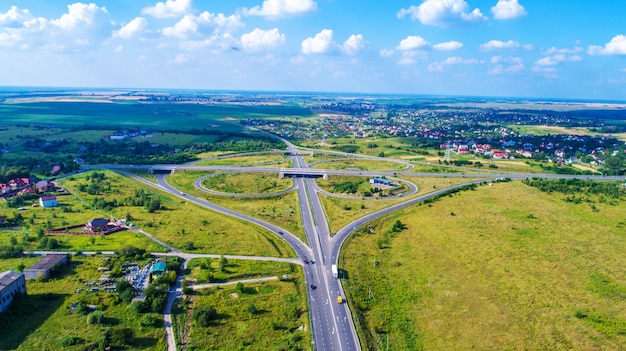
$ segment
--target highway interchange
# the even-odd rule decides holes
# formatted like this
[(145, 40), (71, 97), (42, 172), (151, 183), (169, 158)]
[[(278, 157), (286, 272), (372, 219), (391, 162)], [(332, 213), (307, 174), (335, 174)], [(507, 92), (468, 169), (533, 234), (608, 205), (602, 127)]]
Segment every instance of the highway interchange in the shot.
[[(482, 181), (468, 182), (409, 199), (358, 219), (344, 227), (331, 237), (327, 220), (317, 193), (324, 193), (318, 188), (314, 179), (310, 177), (294, 176), (294, 187), (290, 190), (297, 190), (303, 226), (309, 245), (288, 231), (275, 225), (212, 203), (197, 197), (185, 194), (168, 183), (165, 174), (158, 174), (157, 185), (122, 170), (142, 167), (131, 165), (94, 165), (93, 168), (109, 168), (138, 179), (145, 183), (209, 209), (253, 223), (274, 232), (289, 243), (300, 260), (306, 276), (308, 298), (314, 348), (318, 350), (332, 350), (345, 351), (362, 350), (349, 308), (349, 303), (337, 304), (337, 296), (344, 296), (340, 279), (334, 279), (331, 272), (331, 265), (337, 264), (341, 246), (349, 235), (355, 230), (371, 220), (469, 183), (478, 183)], [(287, 146), (293, 162), (292, 172), (296, 175), (328, 175), (395, 176), (396, 172), (373, 172), (334, 170), (311, 170), (299, 150), (286, 140), (282, 139)], [(284, 168), (180, 165), (161, 165), (155, 167), (160, 170), (211, 170), (249, 172), (286, 172)], [(514, 179), (522, 179), (537, 176), (544, 178), (572, 178), (574, 177), (552, 174), (496, 174), (492, 173), (467, 175), (456, 173), (445, 173), (441, 174), (402, 172), (406, 175), (421, 176), (435, 176), (485, 178), (481, 181), (506, 177)], [(624, 177), (612, 177), (590, 176), (589, 179), (607, 180), (612, 179), (622, 180)], [(409, 185), (411, 194), (415, 192), (414, 186)], [(203, 189), (198, 180), (195, 187)], [(174, 252), (175, 255), (185, 255), (180, 252)]]

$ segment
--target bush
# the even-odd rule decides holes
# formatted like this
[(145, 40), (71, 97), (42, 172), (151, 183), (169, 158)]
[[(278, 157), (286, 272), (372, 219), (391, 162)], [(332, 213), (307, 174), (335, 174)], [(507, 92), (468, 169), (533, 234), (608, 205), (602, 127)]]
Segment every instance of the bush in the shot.
[(212, 306), (204, 305), (205, 306), (200, 306), (196, 308), (193, 312), (192, 317), (194, 321), (203, 327), (208, 327), (211, 323), (211, 322), (217, 318), (217, 311)]
[(64, 347), (66, 347), (76, 345), (81, 343), (84, 341), (80, 338), (72, 335), (67, 335), (62, 341), (61, 345)]
[(103, 319), (104, 317), (104, 313), (101, 311), (97, 310), (88, 314), (87, 319), (88, 324), (102, 324)]
[(142, 318), (140, 322), (141, 325), (147, 327), (160, 327), (163, 321), (158, 315), (154, 314), (147, 314), (142, 317)]

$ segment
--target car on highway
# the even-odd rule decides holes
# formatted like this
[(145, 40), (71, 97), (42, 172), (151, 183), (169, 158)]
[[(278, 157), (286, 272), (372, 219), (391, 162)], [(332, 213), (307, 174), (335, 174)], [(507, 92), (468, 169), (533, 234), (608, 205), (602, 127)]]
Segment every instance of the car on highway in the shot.
[(277, 232), (279, 233), (277, 234), (284, 235), (284, 232), (280, 231)]
[(311, 284), (310, 286), (311, 290), (315, 290), (317, 287), (315, 285)]
[(303, 258), (303, 262), (304, 264), (308, 264), (309, 262), (306, 256), (304, 257)]

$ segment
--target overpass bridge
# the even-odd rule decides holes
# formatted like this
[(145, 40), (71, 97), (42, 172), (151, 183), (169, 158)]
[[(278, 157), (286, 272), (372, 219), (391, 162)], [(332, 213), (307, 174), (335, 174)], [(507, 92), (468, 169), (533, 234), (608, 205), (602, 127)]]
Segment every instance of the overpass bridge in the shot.
[(279, 178), (290, 177), (295, 178), (293, 177), (312, 178), (323, 178), (324, 180), (328, 179), (327, 171), (323, 170), (315, 170), (307, 168), (281, 168), (279, 172)]

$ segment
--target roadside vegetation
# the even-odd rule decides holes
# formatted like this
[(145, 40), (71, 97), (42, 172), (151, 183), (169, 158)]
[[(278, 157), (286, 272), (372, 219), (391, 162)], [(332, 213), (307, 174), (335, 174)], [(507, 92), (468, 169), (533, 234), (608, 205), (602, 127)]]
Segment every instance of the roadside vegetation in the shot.
[[(623, 198), (613, 199), (614, 203), (600, 201), (604, 193), (590, 195), (592, 203), (567, 201), (568, 195), (553, 188), (552, 192), (545, 192), (517, 181), (486, 186), (442, 197), (436, 201), (407, 209), (368, 224), (348, 240), (340, 259), (340, 267), (348, 273), (344, 282), (348, 300), (358, 317), (357, 326), (365, 349), (417, 349), (440, 350), (476, 348), (481, 349), (506, 349), (522, 347), (529, 349), (619, 349), (626, 341), (626, 321), (623, 278), (626, 274), (624, 229)], [(585, 196), (586, 190), (596, 187), (584, 181), (578, 191)], [(599, 183), (603, 189), (611, 183)], [(399, 221), (404, 228), (395, 227)]]
[[(311, 335), (306, 296), (302, 271), (299, 267), (295, 272), (280, 280), (255, 283), (237, 284), (198, 290), (180, 303), (179, 315), (185, 316), (185, 332), (188, 336), (184, 348), (189, 351), (198, 350), (233, 350), (250, 348), (257, 350), (311, 350)], [(184, 318), (176, 317), (180, 324)]]
[(276, 276), (280, 277), (286, 274), (291, 274), (297, 271), (295, 264), (270, 261), (247, 260), (227, 259), (222, 257), (218, 259), (204, 258), (197, 258), (190, 260), (187, 266), (188, 271), (185, 276), (188, 282), (193, 282), (194, 284), (217, 283), (221, 283), (235, 280), (248, 279), (260, 277)]
[[(268, 197), (234, 197), (214, 195), (210, 195), (203, 191), (195, 188), (194, 181), (208, 173), (202, 172), (179, 172), (172, 175), (169, 175), (167, 179), (169, 183), (179, 189), (183, 189), (188, 194), (205, 199), (216, 204), (263, 220), (276, 225), (287, 230), (306, 242), (304, 230), (300, 221), (301, 216), (296, 192), (291, 192), (283, 195)], [(283, 242), (282, 240), (276, 237), (278, 241)]]
[[(416, 194), (410, 197), (400, 198), (387, 198), (373, 197), (368, 200), (362, 199), (349, 199), (324, 195), (320, 195), (320, 200), (324, 209), (332, 236), (342, 228), (354, 220), (392, 205), (402, 202), (420, 195), (423, 195), (450, 186), (466, 183), (477, 180), (481, 180), (481, 178), (461, 177), (451, 177), (447, 178), (433, 177), (415, 177), (397, 176), (411, 182), (417, 186), (418, 190)], [(318, 185), (321, 180), (318, 179)]]

